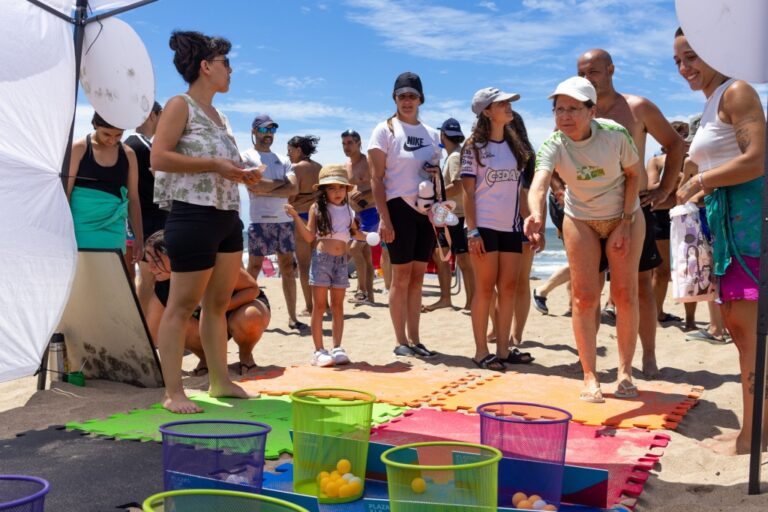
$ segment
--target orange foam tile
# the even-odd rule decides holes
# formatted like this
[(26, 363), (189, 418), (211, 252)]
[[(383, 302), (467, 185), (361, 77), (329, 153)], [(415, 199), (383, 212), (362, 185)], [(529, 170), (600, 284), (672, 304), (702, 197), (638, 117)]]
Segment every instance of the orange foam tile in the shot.
[(436, 395), (443, 396), (458, 386), (465, 385), (479, 378), (481, 374), (463, 369), (412, 366), (400, 362), (382, 366), (376, 366), (365, 363), (356, 363), (339, 367), (325, 368), (310, 366), (297, 366), (275, 369), (269, 369), (259, 375), (241, 381), (244, 388), (251, 392), (257, 392), (267, 395), (285, 395), (304, 388), (329, 387), (355, 389), (372, 393), (377, 396), (377, 401), (393, 405), (415, 407), (434, 399)]
[(583, 381), (555, 376), (548, 376), (508, 372), (504, 374), (490, 376), (472, 382), (472, 386), (455, 386), (451, 391), (434, 397), (428, 404), (449, 411), (462, 410), (473, 412), (478, 405), (488, 402), (501, 401), (531, 402), (561, 408), (571, 413), (575, 422), (592, 426), (603, 425), (621, 428), (675, 429), (689, 409), (694, 406), (703, 392), (703, 388), (683, 384), (637, 381), (639, 396), (632, 399), (618, 399), (612, 396), (616, 384), (606, 384), (602, 386), (606, 402), (602, 404), (586, 403), (578, 398), (583, 385)]

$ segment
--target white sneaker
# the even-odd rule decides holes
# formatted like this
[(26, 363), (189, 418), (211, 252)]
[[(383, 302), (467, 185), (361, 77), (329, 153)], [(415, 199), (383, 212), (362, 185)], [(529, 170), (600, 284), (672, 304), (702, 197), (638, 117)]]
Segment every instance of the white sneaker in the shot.
[(314, 353), (311, 363), (314, 366), (325, 367), (329, 367), (334, 365), (334, 358), (324, 349), (320, 349)]
[(334, 364), (338, 365), (342, 365), (349, 364), (350, 360), (345, 351), (343, 347), (337, 347), (332, 349), (331, 354)]

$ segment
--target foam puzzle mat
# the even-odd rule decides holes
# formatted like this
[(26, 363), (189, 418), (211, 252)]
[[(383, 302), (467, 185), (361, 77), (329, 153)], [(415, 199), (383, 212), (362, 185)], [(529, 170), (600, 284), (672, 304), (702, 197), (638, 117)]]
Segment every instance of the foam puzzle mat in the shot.
[[(189, 419), (198, 420), (214, 419), (221, 420), (248, 420), (261, 422), (271, 425), (272, 431), (268, 434), (265, 450), (265, 459), (276, 459), (283, 453), (292, 453), (292, 443), (289, 433), (291, 426), (291, 405), (289, 397), (285, 396), (262, 397), (248, 400), (211, 398), (205, 393), (189, 397), (203, 408), (204, 412), (190, 416)], [(161, 435), (157, 429), (162, 424), (180, 420), (179, 415), (168, 412), (159, 404), (155, 404), (148, 409), (139, 409), (124, 413), (113, 415), (105, 419), (95, 419), (82, 422), (71, 422), (66, 424), (66, 429), (83, 431), (99, 435), (121, 439), (148, 441), (161, 441)], [(384, 422), (403, 413), (407, 408), (388, 404), (376, 403), (373, 408), (372, 420), (374, 425)]]
[(464, 410), (472, 412), (481, 404), (499, 400), (529, 402), (561, 408), (571, 413), (574, 422), (594, 426), (601, 425), (620, 428), (675, 429), (691, 407), (695, 405), (703, 392), (703, 388), (674, 383), (638, 381), (639, 395), (632, 399), (618, 399), (613, 396), (613, 384), (602, 385), (606, 401), (600, 405), (579, 400), (579, 393), (584, 385), (580, 379), (568, 379), (561, 377), (508, 372), (473, 380), (435, 395), (429, 405), (448, 411)]
[[(608, 504), (620, 503), (629, 506), (634, 506), (654, 465), (663, 454), (670, 438), (666, 433), (635, 428), (625, 429), (589, 426), (571, 422), (569, 426), (566, 464), (604, 469), (609, 472), (608, 491)], [(396, 445), (442, 439), (476, 443), (480, 442), (480, 419), (478, 415), (422, 408), (407, 411), (402, 415), (374, 428), (371, 435), (371, 441)]]
[(416, 367), (400, 362), (382, 366), (376, 366), (365, 363), (357, 363), (331, 369), (308, 366), (296, 366), (284, 368), (270, 369), (252, 378), (242, 380), (243, 387), (249, 391), (270, 395), (285, 395), (302, 388), (328, 387), (358, 389), (375, 393), (378, 402), (387, 403), (398, 406), (418, 406), (458, 387), (474, 381), (480, 378), (480, 374), (463, 369), (436, 367)]

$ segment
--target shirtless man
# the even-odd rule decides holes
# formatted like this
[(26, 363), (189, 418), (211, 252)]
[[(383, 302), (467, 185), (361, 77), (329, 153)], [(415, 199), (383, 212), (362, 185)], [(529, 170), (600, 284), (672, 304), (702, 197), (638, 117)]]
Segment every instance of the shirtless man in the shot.
[[(357, 213), (357, 217), (360, 223), (360, 229), (365, 232), (374, 232), (378, 231), (379, 217), (373, 199), (370, 182), (371, 176), (366, 155), (361, 152), (361, 139), (359, 133), (350, 129), (341, 134), (342, 148), (345, 154), (350, 160), (347, 165), (348, 181), (356, 188), (349, 194), (350, 204)], [(371, 249), (366, 242), (353, 239), (349, 251), (354, 262), (358, 278), (358, 285), (354, 297), (349, 302), (360, 305), (374, 305), (374, 291), (373, 287), (374, 273)]]
[(639, 267), (639, 334), (643, 350), (642, 372), (648, 378), (656, 378), (659, 372), (655, 354), (655, 343), (657, 320), (657, 311), (652, 278), (652, 269), (660, 265), (662, 256), (658, 253), (654, 235), (654, 219), (651, 211), (654, 206), (660, 206), (676, 188), (683, 162), (685, 149), (683, 140), (672, 127), (655, 104), (643, 97), (629, 94), (621, 94), (615, 90), (612, 81), (614, 67), (610, 54), (603, 49), (593, 49), (582, 54), (577, 61), (578, 75), (587, 78), (597, 90), (597, 117), (610, 119), (624, 126), (629, 132), (637, 146), (641, 166), (645, 161), (646, 138), (649, 133), (659, 144), (667, 150), (666, 171), (658, 183), (650, 183), (646, 172), (641, 173), (639, 186), (641, 202), (646, 223), (646, 235)]
[[(290, 198), (289, 202), (299, 214), (304, 222), (308, 222), (309, 209), (316, 199), (316, 194), (312, 187), (318, 183), (318, 176), (321, 168), (321, 164), (311, 159), (311, 155), (315, 153), (319, 139), (310, 135), (305, 136), (294, 136), (288, 141), (287, 146), (288, 157), (293, 167), (298, 186), (298, 194)], [(300, 315), (304, 316), (312, 314), (312, 295), (309, 285), (309, 271), (312, 251), (315, 244), (308, 244), (295, 227), (295, 252), (298, 265), (299, 277), (305, 302), (305, 309)]]

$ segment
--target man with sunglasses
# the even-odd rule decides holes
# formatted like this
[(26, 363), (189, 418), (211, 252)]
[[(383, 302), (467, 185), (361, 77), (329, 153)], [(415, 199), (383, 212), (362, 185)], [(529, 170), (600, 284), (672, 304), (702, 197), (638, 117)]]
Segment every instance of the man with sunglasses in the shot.
[(248, 271), (255, 280), (261, 271), (264, 257), (277, 253), (278, 262), (289, 319), (289, 328), (299, 330), (306, 329), (307, 325), (298, 321), (296, 315), (296, 274), (294, 266), (295, 241), (294, 222), (285, 212), (284, 207), (290, 196), (298, 194), (298, 184), (296, 176), (289, 161), (279, 156), (270, 149), (279, 125), (266, 114), (258, 114), (252, 124), (252, 137), (253, 147), (242, 153), (242, 157), (247, 167), (262, 167), (262, 182), (248, 186), (250, 201), (250, 224), (248, 232)]

